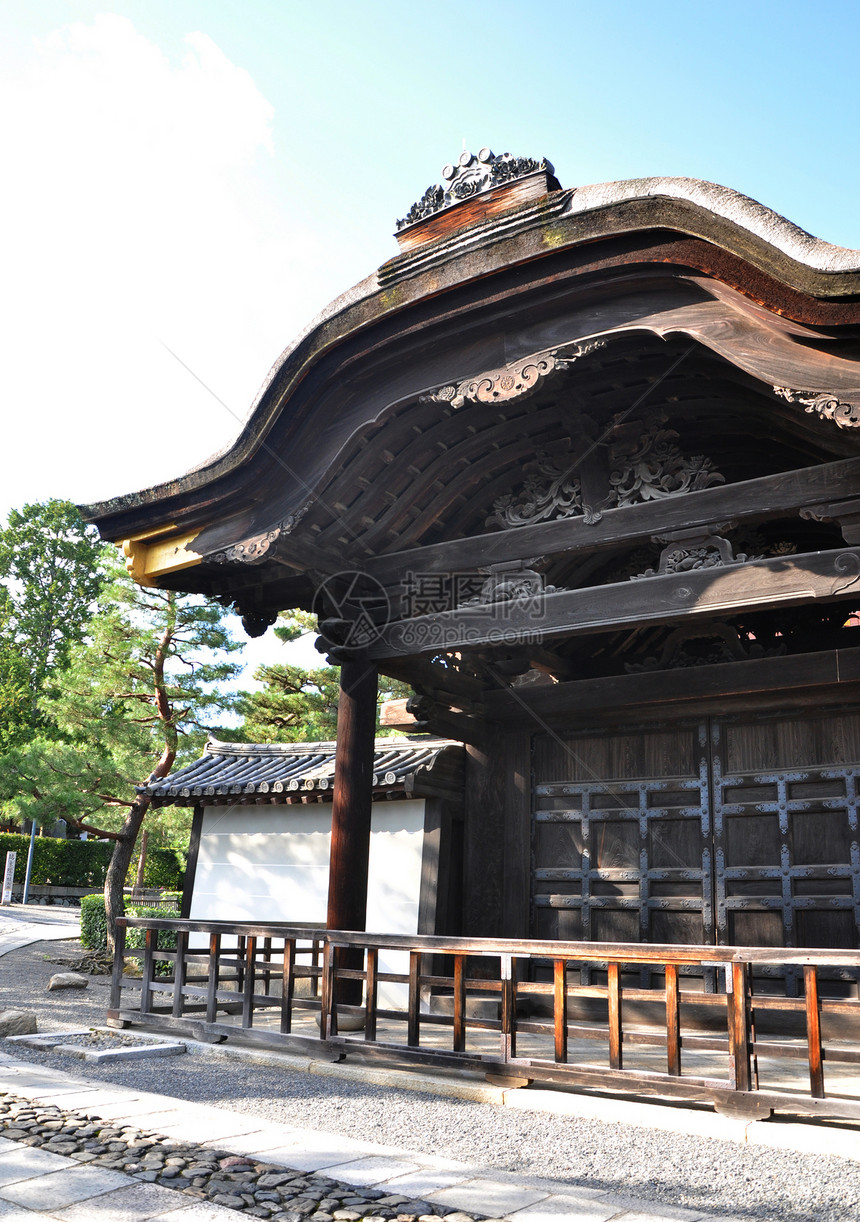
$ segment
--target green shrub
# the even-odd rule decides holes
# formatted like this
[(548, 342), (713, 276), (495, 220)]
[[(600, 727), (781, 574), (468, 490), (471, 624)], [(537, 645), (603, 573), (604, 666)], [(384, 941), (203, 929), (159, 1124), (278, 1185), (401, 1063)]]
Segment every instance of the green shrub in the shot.
[(82, 897), (81, 902), (81, 941), (82, 945), (92, 950), (105, 952), (107, 948), (107, 923), (104, 894), (93, 894)]
[[(35, 840), (31, 885), (95, 887), (103, 885), (107, 868), (113, 851), (113, 843), (105, 841), (54, 838), (37, 835)], [(24, 884), (27, 858), (30, 838), (24, 834), (0, 833), (0, 870), (8, 851), (17, 851), (14, 882)]]
[(162, 847), (149, 849), (144, 866), (144, 886), (149, 887), (158, 887), (181, 892), (184, 885), (187, 855), (180, 850)]
[[(126, 915), (131, 917), (150, 918), (170, 918), (170, 914), (165, 912), (163, 908), (155, 908), (142, 906), (127, 906)], [(177, 946), (176, 930), (158, 930), (156, 940), (156, 949), (172, 952)], [(126, 932), (126, 947), (132, 949), (145, 947), (146, 929), (127, 927)], [(164, 961), (156, 961), (154, 965), (156, 976), (169, 976), (173, 974), (173, 963)]]
[[(97, 951), (107, 951), (107, 921), (103, 894), (82, 897), (81, 906), (81, 941), (84, 946)], [(166, 915), (164, 909), (133, 905), (126, 909), (126, 916), (146, 918), (162, 918)], [(130, 949), (144, 948), (146, 929), (129, 927), (126, 930), (126, 947)], [(156, 946), (160, 950), (175, 950), (177, 943), (176, 932), (171, 930), (158, 930)], [(173, 970), (172, 962), (155, 961), (155, 976), (170, 976)], [(143, 962), (134, 955), (128, 962)]]

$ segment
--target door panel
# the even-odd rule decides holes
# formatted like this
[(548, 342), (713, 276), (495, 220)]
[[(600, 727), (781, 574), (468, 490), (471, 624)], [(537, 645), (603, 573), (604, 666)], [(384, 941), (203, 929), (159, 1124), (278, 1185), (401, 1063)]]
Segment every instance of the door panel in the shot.
[(535, 791), (533, 850), (533, 927), (537, 937), (629, 942), (652, 941), (680, 943), (713, 939), (709, 785), (706, 728), (697, 722), (653, 730), (631, 730), (604, 736), (539, 737), (534, 751)]
[(731, 718), (569, 737), (538, 736), (534, 745), (533, 930), (538, 937), (618, 941), (687, 942), (773, 946), (860, 947), (860, 846), (858, 842), (857, 780), (860, 775), (860, 715), (797, 716)]
[[(860, 947), (860, 866), (856, 790), (860, 752), (860, 717), (851, 714), (808, 716), (722, 719), (711, 726), (713, 825), (716, 872), (716, 922), (718, 942), (770, 946)], [(796, 972), (783, 973), (790, 993), (796, 991)]]

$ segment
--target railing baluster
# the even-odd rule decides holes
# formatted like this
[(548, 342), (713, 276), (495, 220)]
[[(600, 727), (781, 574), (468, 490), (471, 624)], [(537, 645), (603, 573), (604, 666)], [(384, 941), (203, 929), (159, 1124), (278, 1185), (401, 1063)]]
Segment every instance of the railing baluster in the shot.
[(466, 1005), (465, 982), (465, 957), (459, 954), (454, 956), (453, 1034), (453, 1051), (464, 1052), (466, 1047)]
[(294, 938), (285, 938), (283, 953), (280, 1029), (281, 1033), (287, 1034), (291, 1031), (292, 1019), (292, 1005), (295, 977), (295, 963), (296, 943)]
[(676, 964), (665, 964), (665, 993), (667, 1044), (667, 1067), (668, 1073), (674, 1076), (681, 1076), (681, 1053), (678, 970)]
[(568, 1045), (567, 983), (566, 972), (567, 965), (565, 959), (555, 959), (554, 964), (554, 1032), (555, 1060), (559, 1063), (566, 1063), (567, 1059)]
[[(321, 940), (315, 939), (312, 942), (310, 963), (312, 968), (316, 969), (320, 967), (320, 956), (322, 945)], [(321, 990), (319, 978), (315, 973), (310, 978), (311, 982), (310, 987), (310, 991), (311, 997), (316, 997), (320, 994)]]
[(246, 939), (245, 935), (239, 935), (237, 940), (236, 957), (236, 965), (234, 969), (236, 973), (237, 992), (244, 993), (244, 982), (245, 974), (244, 967), (246, 943)]
[(336, 973), (337, 957), (337, 948), (327, 941), (324, 945), (320, 1027), (320, 1037), (324, 1040), (337, 1035)]
[(263, 991), (265, 995), (270, 995), (271, 975), (272, 943), (272, 937), (266, 937), (263, 941), (263, 970), (262, 974), (263, 986)]
[(813, 1098), (825, 1098), (820, 1021), (817, 973), (815, 965), (805, 965), (803, 969), (804, 977), (806, 1018), (810, 1091)]
[(378, 949), (374, 947), (367, 947), (366, 956), (366, 996), (365, 1019), (365, 1041), (375, 1041), (377, 1037), (377, 1007), (378, 985), (377, 977), (378, 967)]
[(732, 962), (727, 971), (727, 987), (731, 988), (727, 995), (727, 1012), (729, 1031), (729, 1047), (731, 1067), (732, 1085), (735, 1090), (747, 1092), (751, 1090), (751, 1075), (749, 1025), (749, 1009), (747, 997), (747, 968), (743, 962)]
[(607, 994), (608, 1004), (609, 1058), (610, 1068), (619, 1070), (623, 1068), (622, 1002), (621, 989), (619, 977), (619, 963), (608, 963), (608, 985)]
[(153, 951), (157, 943), (157, 930), (148, 927), (145, 932), (145, 946), (143, 962), (141, 986), (140, 1008), (141, 1014), (147, 1014), (151, 1011), (152, 997), (152, 988), (154, 969)]
[(245, 966), (242, 992), (243, 996), (242, 1007), (242, 1028), (251, 1028), (253, 1024), (253, 1000), (255, 988), (256, 972), (256, 947), (257, 939), (253, 936), (248, 936), (246, 941), (244, 962)]
[(409, 984), (407, 1034), (407, 1046), (412, 1047), (419, 1047), (420, 1041), (420, 972), (421, 956), (420, 952), (411, 951), (409, 961)]
[(500, 1050), (502, 1061), (508, 1061), (516, 1057), (516, 962), (510, 954), (501, 954), (501, 1029)]
[(217, 1007), (217, 993), (220, 980), (220, 954), (221, 934), (211, 933), (209, 941), (209, 960), (207, 990), (206, 1019), (207, 1023), (214, 1023), (216, 1019)]
[(183, 1014), (184, 1004), (183, 988), (186, 982), (187, 966), (186, 956), (188, 943), (188, 931), (178, 931), (176, 941), (176, 957), (174, 965), (174, 986), (172, 1013), (173, 1017), (179, 1017)]

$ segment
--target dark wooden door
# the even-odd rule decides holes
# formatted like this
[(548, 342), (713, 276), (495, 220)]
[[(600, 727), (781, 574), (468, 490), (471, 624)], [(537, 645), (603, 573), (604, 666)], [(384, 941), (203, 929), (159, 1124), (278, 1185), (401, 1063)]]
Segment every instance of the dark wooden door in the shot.
[(707, 726), (699, 722), (687, 722), (660, 729), (636, 728), (599, 735), (537, 738), (534, 752), (533, 915), (535, 937), (606, 941), (713, 942), (711, 802)]
[(656, 728), (627, 728), (598, 735), (537, 736), (534, 747), (533, 886), (533, 934), (539, 937), (588, 940), (682, 942), (778, 946), (860, 947), (860, 854), (857, 801), (860, 772), (860, 715), (838, 714), (705, 719)]
[(790, 717), (732, 718), (711, 724), (714, 819), (716, 926), (719, 943), (773, 946), (860, 947), (860, 847), (858, 843), (857, 781), (860, 771), (860, 716), (846, 714), (804, 715)]

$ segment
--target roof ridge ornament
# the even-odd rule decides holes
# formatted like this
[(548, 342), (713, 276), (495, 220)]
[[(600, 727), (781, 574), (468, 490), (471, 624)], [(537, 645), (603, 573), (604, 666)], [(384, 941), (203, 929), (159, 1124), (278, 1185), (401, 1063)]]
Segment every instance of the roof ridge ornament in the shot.
[(420, 199), (414, 203), (404, 218), (397, 220), (396, 227), (399, 232), (445, 209), (461, 203), (476, 195), (538, 173), (554, 176), (554, 166), (545, 158), (516, 157), (507, 152), (496, 156), (489, 147), (484, 147), (476, 154), (463, 150), (456, 163), (444, 166), (441, 173), (443, 184), (432, 184)]

